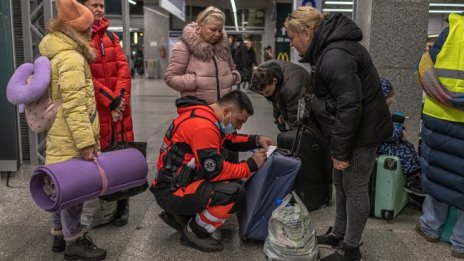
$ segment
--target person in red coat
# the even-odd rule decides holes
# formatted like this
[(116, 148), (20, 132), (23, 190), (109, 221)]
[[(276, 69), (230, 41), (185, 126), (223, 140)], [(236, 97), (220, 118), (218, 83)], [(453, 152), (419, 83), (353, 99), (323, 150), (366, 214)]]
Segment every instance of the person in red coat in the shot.
[[(85, 5), (92, 13), (94, 17), (94, 22), (92, 26), (92, 44), (96, 50), (96, 58), (90, 65), (94, 86), (100, 125), (100, 136), (99, 140), (102, 151), (109, 147), (113, 130), (113, 125), (119, 142), (122, 138), (122, 124), (124, 128), (126, 141), (134, 141), (133, 129), (130, 105), (131, 81), (131, 76), (128, 63), (126, 59), (125, 54), (120, 46), (118, 37), (113, 33), (107, 31), (110, 22), (104, 17), (104, 0), (79, 0), (79, 2)], [(117, 226), (122, 226), (127, 224), (129, 215), (129, 202), (127, 198), (118, 202), (118, 209), (113, 224)]]

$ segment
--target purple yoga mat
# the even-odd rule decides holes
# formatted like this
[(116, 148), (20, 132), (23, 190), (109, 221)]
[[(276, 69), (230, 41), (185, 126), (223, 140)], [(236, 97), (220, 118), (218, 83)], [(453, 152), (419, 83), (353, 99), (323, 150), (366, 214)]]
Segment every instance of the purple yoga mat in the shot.
[[(30, 189), (32, 197), (36, 204), (41, 208), (50, 212), (55, 212), (73, 206), (77, 205), (91, 199), (95, 198), (101, 194), (103, 181), (97, 166), (94, 162), (76, 158), (70, 160), (38, 167), (34, 170), (30, 184)], [(135, 149), (125, 149), (102, 153), (98, 158), (98, 163), (106, 173), (108, 184), (107, 189), (104, 195), (113, 193), (134, 187), (143, 185), (146, 181), (146, 177), (148, 173), (148, 166), (142, 153)], [(44, 190), (44, 177), (46, 174), (50, 177), (55, 186), (56, 196), (56, 201), (51, 200)]]

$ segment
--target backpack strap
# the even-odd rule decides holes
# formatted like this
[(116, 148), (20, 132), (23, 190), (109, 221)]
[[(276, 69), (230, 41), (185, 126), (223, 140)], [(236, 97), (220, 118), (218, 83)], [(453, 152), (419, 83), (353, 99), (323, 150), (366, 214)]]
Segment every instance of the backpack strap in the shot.
[(105, 30), (106, 34), (113, 44), (114, 41), (114, 37), (115, 39), (114, 33), (107, 30)]

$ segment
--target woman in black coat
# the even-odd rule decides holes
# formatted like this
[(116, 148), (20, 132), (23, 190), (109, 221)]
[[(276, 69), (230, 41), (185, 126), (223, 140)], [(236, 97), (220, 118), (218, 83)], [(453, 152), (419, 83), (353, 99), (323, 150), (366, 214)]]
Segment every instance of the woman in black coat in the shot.
[(375, 162), (377, 145), (389, 137), (392, 132), (392, 124), (390, 114), (381, 90), (379, 76), (367, 50), (358, 42), (362, 40), (362, 33), (359, 27), (350, 19), (340, 14), (322, 14), (315, 8), (304, 6), (296, 9), (286, 20), (285, 25), (290, 42), (302, 58), (300, 62), (308, 63), (314, 66), (315, 79), (314, 84), (314, 97), (312, 101), (312, 113), (328, 142), (334, 169), (333, 178), (336, 194), (336, 214), (333, 230), (317, 238), (319, 244), (337, 247), (342, 251), (338, 251), (320, 260), (357, 260), (361, 258), (359, 244), (369, 213), (368, 182)]

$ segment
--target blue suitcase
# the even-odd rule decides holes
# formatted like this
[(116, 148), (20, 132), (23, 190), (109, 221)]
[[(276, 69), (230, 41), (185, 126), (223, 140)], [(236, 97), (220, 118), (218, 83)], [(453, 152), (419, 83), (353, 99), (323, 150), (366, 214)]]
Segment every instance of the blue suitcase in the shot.
[(238, 209), (237, 213), (237, 217), (239, 225), (239, 235), (242, 240), (253, 240), (264, 241), (268, 234), (268, 223), (273, 210), (277, 207), (276, 203), (278, 199), (283, 199), (286, 195), (290, 193), (299, 170), (301, 163), (299, 159), (291, 155), (288, 151), (277, 149), (269, 157), (261, 168), (253, 174), (253, 175), (245, 184), (245, 196)]

